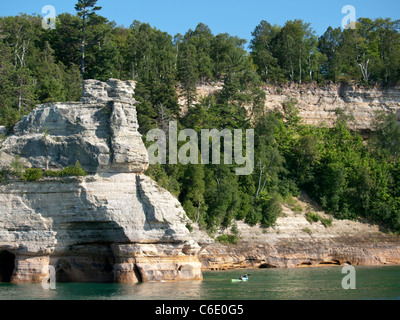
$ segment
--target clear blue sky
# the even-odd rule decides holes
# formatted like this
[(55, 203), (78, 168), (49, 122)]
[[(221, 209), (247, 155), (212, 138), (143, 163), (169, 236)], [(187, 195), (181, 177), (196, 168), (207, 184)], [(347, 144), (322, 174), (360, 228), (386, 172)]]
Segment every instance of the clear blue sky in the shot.
[[(272, 24), (283, 25), (287, 20), (300, 19), (310, 23), (318, 35), (322, 35), (329, 26), (340, 27), (343, 18), (342, 7), (346, 5), (352, 5), (356, 8), (357, 18), (362, 17), (376, 18), (378, 17), (400, 19), (400, 0), (281, 0), (169, 0), (99, 0), (97, 4), (103, 7), (101, 14), (110, 20), (114, 20), (117, 24), (129, 27), (133, 20), (149, 23), (153, 26), (172, 35), (179, 33), (183, 34), (190, 28), (194, 29), (199, 22), (207, 24), (215, 34), (226, 32), (248, 40), (252, 39), (250, 34), (261, 20), (266, 20)], [(16, 15), (21, 12), (30, 14), (34, 13), (41, 15), (42, 7), (46, 5), (53, 5), (56, 9), (57, 14), (65, 12), (75, 13), (74, 6), (77, 0), (2, 0), (0, 8), (0, 16)]]

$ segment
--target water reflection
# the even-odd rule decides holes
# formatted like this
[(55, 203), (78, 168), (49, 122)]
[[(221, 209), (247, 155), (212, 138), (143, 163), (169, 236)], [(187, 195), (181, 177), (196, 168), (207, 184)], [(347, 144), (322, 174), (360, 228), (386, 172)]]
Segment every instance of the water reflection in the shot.
[[(204, 273), (204, 281), (149, 283), (125, 285), (121, 284), (67, 284), (57, 283), (57, 290), (43, 290), (40, 284), (22, 285), (0, 284), (0, 300), (155, 300), (307, 300), (318, 299), (343, 300), (350, 299), (354, 300), (371, 299), (400, 299), (400, 267), (357, 268), (357, 290), (344, 290), (341, 285), (343, 275), (338, 267), (298, 269), (264, 269), (260, 270), (209, 272)], [(237, 278), (243, 273), (251, 273), (250, 281), (241, 283), (232, 283), (231, 279)]]

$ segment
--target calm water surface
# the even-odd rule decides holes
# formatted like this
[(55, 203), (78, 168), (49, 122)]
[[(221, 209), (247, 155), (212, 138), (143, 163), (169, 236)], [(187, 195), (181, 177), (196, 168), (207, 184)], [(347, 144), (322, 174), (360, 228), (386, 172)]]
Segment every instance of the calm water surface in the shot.
[[(113, 284), (67, 284), (57, 283), (56, 290), (43, 290), (40, 284), (20, 285), (0, 284), (0, 300), (139, 300), (293, 300), (309, 300), (313, 299), (326, 300), (375, 300), (379, 299), (390, 300), (400, 300), (400, 267), (356, 267), (357, 290), (343, 290), (342, 285), (342, 280), (346, 275), (341, 273), (342, 267), (288, 269), (269, 269), (213, 272), (204, 272), (204, 281), (169, 283), (150, 283), (129, 285)], [(251, 274), (250, 281), (241, 283), (232, 283), (231, 280), (247, 272)]]

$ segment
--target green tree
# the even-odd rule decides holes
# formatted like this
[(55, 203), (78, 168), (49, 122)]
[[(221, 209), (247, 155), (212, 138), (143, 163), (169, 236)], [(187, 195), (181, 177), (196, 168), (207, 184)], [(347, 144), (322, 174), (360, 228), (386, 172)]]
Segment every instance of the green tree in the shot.
[(282, 77), (280, 69), (278, 65), (278, 59), (274, 55), (274, 48), (276, 39), (281, 30), (279, 26), (269, 24), (267, 21), (263, 20), (260, 23), (252, 33), (253, 38), (250, 43), (251, 55), (255, 64), (258, 68), (258, 72), (262, 77), (264, 81), (269, 82), (271, 79), (273, 83), (279, 81), (283, 78)]
[(213, 66), (213, 62), (211, 58), (211, 49), (214, 37), (211, 31), (207, 25), (199, 23), (194, 31), (190, 30), (185, 34), (184, 41), (191, 45), (195, 48), (196, 55), (196, 74), (200, 83), (204, 83), (208, 80), (212, 79)]
[(189, 218), (190, 218), (197, 223), (201, 223), (204, 224), (204, 216), (207, 211), (207, 207), (206, 205), (204, 196), (206, 188), (205, 181), (205, 174), (203, 165), (190, 165), (186, 167), (183, 184), (183, 190), (182, 194), (183, 198), (184, 208), (188, 208)]
[(135, 97), (140, 103), (137, 108), (140, 128), (144, 132), (157, 126), (160, 110), (163, 109), (163, 115), (172, 116), (176, 117), (180, 110), (178, 103), (178, 96), (176, 88), (177, 84), (176, 79), (175, 58), (176, 52), (170, 35), (138, 21), (135, 21), (131, 26), (128, 38), (128, 48), (127, 55), (123, 58), (128, 67), (128, 74), (137, 81), (135, 93)]
[(310, 69), (310, 55), (317, 51), (316, 44), (317, 46), (315, 31), (311, 28), (309, 23), (306, 23), (301, 20), (292, 20), (286, 22), (285, 26), (282, 28), (277, 36), (276, 45), (276, 55), (278, 58), (278, 63), (290, 81), (298, 81), (300, 84), (304, 80), (307, 69)]
[(96, 6), (97, 0), (79, 0), (75, 6), (77, 13), (81, 20), (80, 25), (80, 41), (81, 57), (80, 66), (82, 78), (85, 79), (85, 62), (86, 50), (88, 46), (93, 45), (93, 39), (89, 39), (88, 32), (94, 27), (104, 23), (104, 19), (95, 13), (103, 8), (102, 7)]
[(197, 97), (196, 87), (198, 79), (198, 75), (196, 69), (195, 61), (196, 53), (196, 49), (192, 44), (183, 43), (180, 50), (178, 60), (178, 73), (183, 93), (182, 92), (182, 96), (185, 97), (186, 103), (187, 108), (190, 108)]
[(397, 120), (397, 116), (393, 113), (389, 114), (382, 112), (378, 112), (373, 122), (374, 132), (370, 145), (374, 148), (376, 152), (382, 155), (387, 159), (395, 164), (397, 163), (400, 156), (400, 126)]
[(48, 32), (47, 38), (54, 52), (57, 61), (61, 62), (68, 68), (75, 66), (80, 66), (81, 62), (81, 58), (80, 54), (81, 50), (81, 42), (80, 26), (81, 20), (78, 16), (67, 13), (62, 13), (56, 17), (56, 28)]
[(327, 79), (337, 82), (339, 75), (341, 71), (340, 62), (340, 58), (337, 53), (340, 45), (342, 32), (340, 28), (333, 29), (332, 27), (329, 27), (325, 33), (319, 38), (318, 43), (318, 51), (325, 55), (327, 59), (321, 66), (322, 68), (322, 72)]

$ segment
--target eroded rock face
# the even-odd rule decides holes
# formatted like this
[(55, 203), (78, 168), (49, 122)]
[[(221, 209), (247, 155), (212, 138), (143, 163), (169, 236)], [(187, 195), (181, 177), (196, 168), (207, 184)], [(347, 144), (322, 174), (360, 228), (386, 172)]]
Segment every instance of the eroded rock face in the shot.
[(237, 245), (230, 245), (216, 244), (208, 246), (201, 251), (200, 258), (204, 269), (211, 270), (219, 270), (243, 268), (287, 268), (333, 266), (343, 266), (347, 264), (365, 266), (400, 265), (400, 236), (382, 232), (379, 226), (363, 222), (332, 219), (332, 224), (326, 227), (320, 222), (311, 222), (307, 220), (306, 212), (311, 210), (326, 220), (329, 216), (318, 208), (307, 195), (303, 193), (301, 198), (305, 201), (299, 201), (296, 205), (302, 207), (303, 213), (295, 212), (287, 205), (282, 205), (283, 215), (277, 219), (275, 226), (265, 229), (260, 226), (250, 226), (242, 222), (238, 222), (236, 227), (241, 240)]
[(333, 84), (324, 86), (320, 86), (309, 84), (303, 85), (294, 84), (282, 87), (268, 86), (264, 88), (266, 95), (266, 99), (265, 106), (266, 110), (271, 110), (282, 111), (282, 105), (289, 97), (297, 100), (300, 113), (304, 123), (312, 125), (326, 125), (330, 127), (334, 126), (337, 120), (336, 109), (342, 110), (345, 113), (353, 116), (355, 118), (349, 124), (353, 130), (364, 131), (369, 131), (374, 129), (372, 123), (375, 117), (377, 111), (391, 112), (397, 114), (400, 122), (400, 87), (378, 88), (362, 88), (355, 85)]
[(272, 244), (267, 242), (260, 243), (248, 242), (243, 242), (238, 245), (224, 245), (218, 244), (208, 247), (201, 253), (200, 260), (205, 270), (223, 270), (249, 268), (290, 268), (309, 267), (332, 266), (343, 266), (347, 264), (357, 266), (369, 266), (400, 265), (400, 242), (398, 237), (381, 235), (377, 238), (380, 242), (375, 242), (363, 235), (358, 236), (344, 237), (334, 237), (330, 239), (313, 239), (309, 237), (300, 238), (282, 239)]
[(14, 283), (39, 282), (49, 274), (48, 265), (55, 266), (57, 280), (69, 282), (118, 282), (196, 280), (202, 279), (200, 262), (197, 255), (203, 243), (210, 243), (210, 239), (197, 229), (191, 233), (186, 226), (191, 223), (178, 200), (148, 177), (143, 174), (148, 165), (148, 155), (138, 131), (135, 104), (133, 99), (134, 83), (110, 80), (106, 83), (90, 80), (85, 82), (85, 89), (81, 103), (55, 104), (40, 106), (15, 126), (14, 134), (6, 139), (1, 150), (1, 163), (5, 166), (18, 155), (24, 160), (25, 165), (43, 169), (63, 168), (73, 164), (78, 160), (89, 175), (84, 177), (44, 178), (36, 182), (26, 182), (16, 179), (0, 186), (0, 252), (7, 252), (15, 256), (15, 267), (11, 279)]
[(133, 97), (135, 83), (131, 81), (124, 82), (116, 80), (110, 80), (106, 83), (87, 79), (81, 103), (59, 103), (43, 105), (38, 107), (15, 126), (13, 135), (4, 142), (0, 151), (0, 165), (7, 168), (14, 157), (19, 156), (26, 166), (45, 169), (55, 169), (73, 165), (78, 161), (88, 173), (104, 172), (118, 173), (143, 172), (148, 168), (148, 155), (138, 130), (137, 115), (135, 106), (136, 102)]
[[(342, 110), (345, 114), (354, 115), (354, 120), (349, 123), (352, 130), (357, 130), (368, 133), (373, 129), (372, 123), (375, 117), (375, 111), (390, 112), (396, 114), (400, 122), (400, 86), (384, 88), (365, 88), (354, 85), (336, 84), (333, 83), (321, 86), (314, 84), (293, 84), (295, 83), (282, 86), (268, 85), (262, 88), (266, 95), (265, 106), (265, 111), (274, 111), (283, 112), (282, 103), (287, 102), (289, 98), (296, 99), (302, 121), (306, 124), (319, 126), (324, 125), (329, 127), (333, 127), (337, 120), (336, 109)], [(193, 102), (198, 103), (202, 97), (208, 97), (222, 90), (223, 83), (217, 83), (213, 85), (206, 85), (197, 87), (197, 101)], [(181, 106), (182, 113), (187, 113), (186, 100), (182, 97), (179, 102)], [(252, 112), (252, 105), (247, 106), (250, 115)]]

